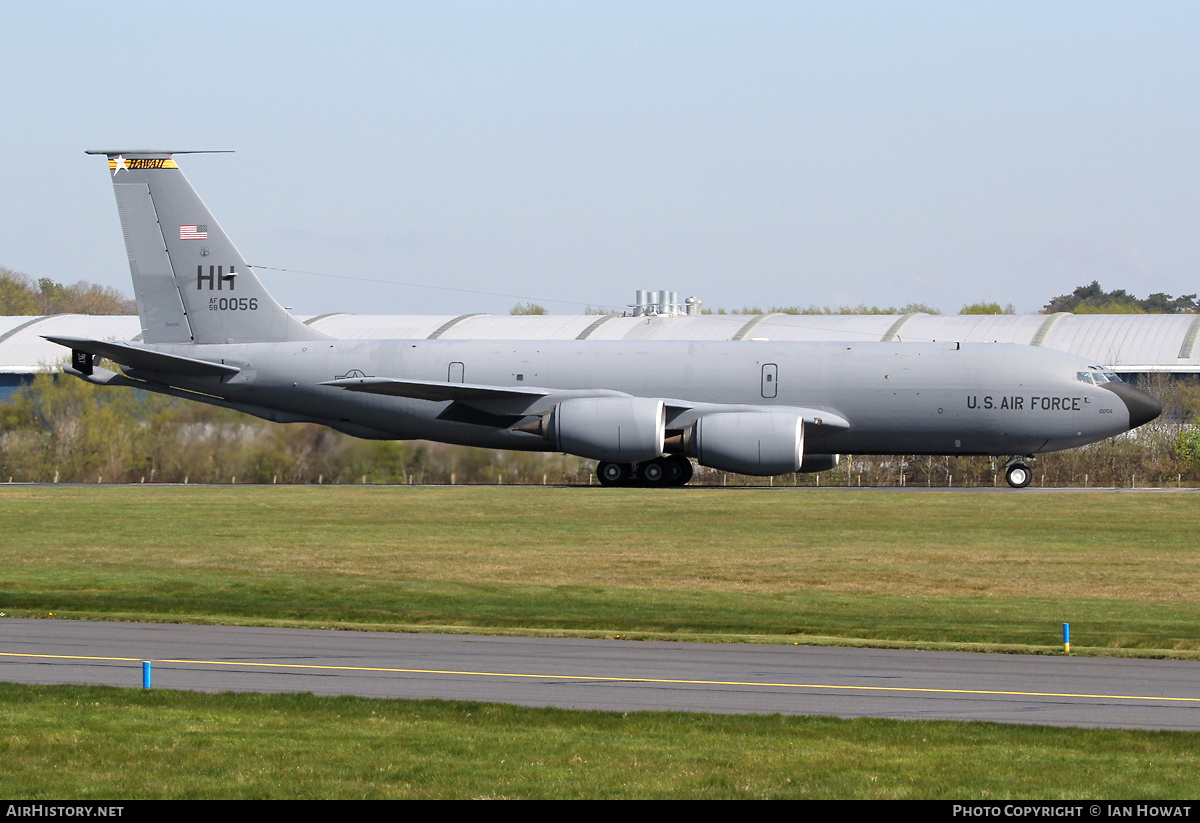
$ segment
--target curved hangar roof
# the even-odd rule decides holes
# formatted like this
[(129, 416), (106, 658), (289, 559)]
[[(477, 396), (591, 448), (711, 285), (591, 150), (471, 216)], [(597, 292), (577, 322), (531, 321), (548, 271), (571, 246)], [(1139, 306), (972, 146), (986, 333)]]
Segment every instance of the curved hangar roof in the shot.
[[(754, 315), (642, 316), (550, 315), (518, 316), (478, 314), (431, 316), (327, 314), (300, 319), (333, 337), (344, 339), (535, 339), (648, 340), (927, 341), (998, 342), (1036, 345), (1078, 354), (1121, 372), (1200, 373), (1200, 315), (1076, 315), (1060, 313), (1051, 315)], [(43, 317), (0, 317), (0, 374), (27, 374), (46, 369), (63, 359), (64, 349), (41, 338), (46, 334), (112, 339), (137, 339), (141, 328), (137, 316), (56, 315)]]

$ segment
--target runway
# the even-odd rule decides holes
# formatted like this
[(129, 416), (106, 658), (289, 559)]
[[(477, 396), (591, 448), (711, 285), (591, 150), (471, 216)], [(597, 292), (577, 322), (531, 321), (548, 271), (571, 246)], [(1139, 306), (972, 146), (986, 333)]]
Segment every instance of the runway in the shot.
[(814, 647), (385, 633), (0, 618), (0, 679), (11, 682), (88, 684), (141, 687), (142, 660), (152, 660), (153, 687), (203, 691), (290, 692), (392, 698), (466, 700), (606, 711), (669, 711), (969, 720), (1065, 726), (1185, 730), (1200, 730), (1200, 662), (1135, 660)]

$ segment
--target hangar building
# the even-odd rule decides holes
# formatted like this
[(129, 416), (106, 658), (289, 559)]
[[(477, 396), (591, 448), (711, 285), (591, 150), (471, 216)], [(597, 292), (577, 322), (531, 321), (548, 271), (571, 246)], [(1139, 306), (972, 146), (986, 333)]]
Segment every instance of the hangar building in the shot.
[[(1076, 315), (1066, 312), (1046, 315), (796, 315), (777, 313), (754, 315), (725, 315), (643, 314), (636, 316), (608, 315), (506, 315), (472, 314), (436, 316), (326, 314), (299, 319), (333, 337), (342, 339), (647, 340), (746, 341), (748, 346), (759, 340), (817, 341), (928, 341), (1001, 342), (1032, 345), (1072, 352), (1097, 362), (1137, 382), (1152, 374), (1179, 375), (1200, 373), (1200, 315)], [(67, 355), (64, 349), (41, 338), (44, 334), (120, 340), (138, 339), (141, 331), (138, 316), (55, 315), (39, 317), (0, 317), (0, 401), (39, 371), (50, 370)]]

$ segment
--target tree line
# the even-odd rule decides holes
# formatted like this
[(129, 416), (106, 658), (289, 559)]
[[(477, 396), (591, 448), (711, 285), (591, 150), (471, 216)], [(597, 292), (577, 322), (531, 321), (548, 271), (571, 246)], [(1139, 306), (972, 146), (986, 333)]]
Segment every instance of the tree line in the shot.
[[(140, 391), (97, 387), (59, 373), (42, 373), (0, 406), (0, 482), (88, 482), (420, 484), (592, 484), (595, 462), (557, 453), (497, 451), (416, 441), (371, 441), (357, 439), (314, 424), (275, 424), (225, 409)], [(1034, 485), (1061, 486), (1194, 485), (1200, 478), (1200, 379), (1158, 380), (1147, 387), (1163, 401), (1167, 414), (1132, 433), (1081, 448), (1038, 457), (1033, 465)], [(693, 485), (894, 485), (1003, 485), (1003, 463), (991, 457), (844, 456), (840, 467), (822, 474), (753, 478), (698, 468)]]
[(0, 266), (0, 316), (39, 316), (68, 313), (94, 315), (132, 315), (137, 313), (135, 301), (125, 297), (116, 289), (82, 281), (67, 286), (44, 277), (36, 280), (27, 275)]
[[(594, 462), (567, 455), (498, 451), (421, 442), (359, 440), (313, 424), (274, 424), (232, 411), (140, 391), (103, 389), (57, 373), (40, 374), (0, 406), (0, 482), (351, 483), (457, 483), (586, 484), (593, 481)], [(1040, 457), (1033, 466), (1034, 485), (1061, 486), (1170, 485), (1200, 481), (1200, 378), (1158, 378), (1146, 387), (1164, 402), (1164, 417), (1132, 433), (1079, 449)], [(787, 475), (774, 478), (751, 478), (698, 468), (694, 485), (1002, 485), (1003, 465), (992, 458), (857, 456), (846, 456), (838, 469), (818, 475)], [(137, 306), (114, 290), (82, 282), (69, 286), (0, 268), (0, 313), (30, 315), (62, 313), (133, 314)], [(1068, 296), (1097, 311), (1137, 301), (1122, 290), (1106, 293), (1095, 283), (1049, 301), (1045, 311), (1058, 311)], [(1196, 309), (1195, 294), (1175, 298), (1158, 293), (1135, 304), (1140, 311)], [(840, 309), (786, 310), (795, 313), (906, 313), (934, 308), (914, 304), (897, 309), (860, 306)], [(1011, 308), (984, 302), (963, 308), (986, 314), (1011, 312)], [(516, 313), (534, 313), (542, 307), (524, 303)]]
[(345, 483), (438, 483), (587, 482), (585, 460), (558, 454), (503, 452), (422, 442), (359, 440), (315, 424), (275, 424), (229, 410), (143, 391), (97, 387), (59, 372), (40, 374), (0, 406), (0, 482)]
[[(136, 303), (116, 289), (82, 281), (67, 286), (46, 277), (35, 279), (23, 273), (0, 266), (0, 316), (37, 316), (67, 313), (97, 315), (132, 315), (137, 313)], [(1076, 287), (1071, 294), (1054, 297), (1041, 310), (1046, 314), (1058, 312), (1093, 313), (1163, 314), (1200, 312), (1196, 293), (1176, 297), (1163, 293), (1155, 293), (1141, 299), (1121, 289), (1106, 292), (1096, 280), (1088, 285)], [(827, 306), (774, 306), (768, 312), (797, 315), (899, 315), (916, 313), (941, 314), (939, 308), (915, 302), (898, 307), (892, 306), (882, 307), (863, 303), (832, 308)], [(1014, 304), (982, 301), (961, 306), (960, 314), (1015, 314)], [(510, 315), (543, 315), (548, 313), (542, 305), (532, 302), (521, 302), (510, 308)], [(701, 309), (702, 314), (754, 315), (767, 313), (760, 308), (747, 306), (739, 309)], [(585, 314), (604, 313), (589, 306)]]
[(1077, 287), (1071, 294), (1055, 297), (1043, 308), (1042, 313), (1069, 312), (1080, 314), (1171, 314), (1200, 312), (1196, 293), (1176, 297), (1163, 293), (1154, 293), (1145, 298), (1137, 298), (1121, 288), (1107, 293), (1096, 280), (1089, 285)]
[[(1043, 308), (1040, 313), (1072, 312), (1078, 314), (1169, 314), (1200, 312), (1196, 293), (1174, 297), (1165, 293), (1154, 293), (1145, 298), (1139, 298), (1122, 289), (1106, 292), (1096, 280), (1087, 285), (1078, 287), (1069, 294), (1053, 297)], [(774, 306), (767, 310), (754, 306), (731, 309), (721, 308), (702, 308), (701, 315), (760, 315), (765, 314), (810, 315), (901, 315), (919, 313), (941, 315), (940, 309), (924, 303), (914, 302), (899, 307), (889, 306), (884, 307), (863, 303), (833, 307), (811, 304), (807, 306)], [(1000, 304), (994, 301), (981, 301), (962, 305), (958, 313), (962, 315), (983, 315), (1016, 314), (1013, 303)], [(542, 305), (531, 303), (517, 303), (510, 310), (510, 315), (542, 315), (548, 312)], [(606, 313), (589, 307), (585, 314)]]
[[(1080, 314), (1161, 314), (1200, 313), (1200, 306), (1194, 293), (1175, 297), (1162, 292), (1150, 294), (1147, 298), (1139, 298), (1122, 289), (1106, 292), (1096, 280), (1089, 284), (1077, 287), (1071, 293), (1054, 297), (1040, 310), (1042, 314), (1069, 312)], [(942, 313), (938, 308), (922, 303), (910, 303), (900, 307), (882, 307), (861, 303), (854, 306), (845, 305), (835, 308), (816, 306), (777, 306), (770, 309), (770, 313), (801, 315), (898, 315), (920, 313), (937, 315)], [(992, 301), (981, 301), (963, 305), (958, 313), (964, 315), (1016, 314), (1013, 303), (1002, 304)], [(708, 314), (764, 314), (758, 307), (746, 307), (738, 310), (707, 309), (702, 312)]]

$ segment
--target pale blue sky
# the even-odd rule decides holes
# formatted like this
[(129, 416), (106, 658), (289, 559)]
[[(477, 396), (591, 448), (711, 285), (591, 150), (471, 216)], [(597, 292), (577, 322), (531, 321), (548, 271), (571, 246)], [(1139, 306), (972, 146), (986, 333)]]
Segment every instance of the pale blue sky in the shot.
[[(369, 279), (443, 286), (535, 298), (555, 312), (578, 313), (582, 304), (624, 306), (638, 289), (672, 289), (715, 307), (925, 302), (952, 313), (967, 301), (994, 300), (1028, 311), (1092, 278), (1139, 294), (1200, 292), (1200, 3), (1006, 2), (572, 3), (31, 3), (0, 0), (0, 135), (8, 167), (0, 198), (0, 265), (62, 281), (93, 280), (131, 292), (116, 212), (104, 161), (82, 154), (88, 148), (234, 149), (237, 154), (181, 158), (181, 166), (250, 263)], [(516, 299), (267, 272), (268, 287), (297, 312), (418, 313), (506, 312)]]

